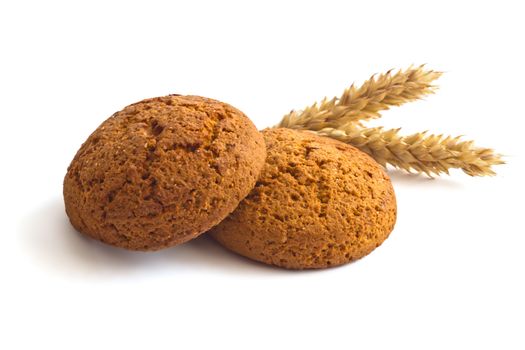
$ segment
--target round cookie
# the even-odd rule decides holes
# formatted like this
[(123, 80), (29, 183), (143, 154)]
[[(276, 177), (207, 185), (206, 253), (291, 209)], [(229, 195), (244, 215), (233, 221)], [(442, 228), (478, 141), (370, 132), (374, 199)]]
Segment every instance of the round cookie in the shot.
[(258, 261), (291, 269), (303, 269), (322, 268), (344, 264), (367, 255), (384, 241), (392, 230), (396, 220), (396, 199), (391, 182), (382, 167), (366, 154), (347, 144), (308, 132), (288, 129), (267, 129), (262, 132), (266, 142), (268, 155), (265, 166), (253, 190), (228, 217), (210, 231), (213, 237), (223, 246), (241, 255)]
[(170, 95), (165, 97), (147, 99), (126, 107), (106, 120), (92, 133), (79, 150), (70, 165), (64, 180), (63, 191), (66, 211), (73, 226), (79, 231), (105, 243), (132, 250), (156, 250), (185, 242), (204, 232), (224, 219), (252, 189), (264, 164), (266, 153), (263, 137), (244, 114), (230, 105), (211, 99), (195, 96)]

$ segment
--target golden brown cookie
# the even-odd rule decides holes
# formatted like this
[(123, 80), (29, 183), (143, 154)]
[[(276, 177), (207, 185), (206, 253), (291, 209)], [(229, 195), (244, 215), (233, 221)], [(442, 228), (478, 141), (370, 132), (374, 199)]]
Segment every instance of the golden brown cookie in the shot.
[(396, 200), (390, 180), (381, 166), (366, 154), (347, 144), (307, 132), (288, 129), (268, 129), (263, 132), (267, 147), (267, 161), (255, 187), (251, 192), (228, 217), (210, 231), (215, 239), (226, 248), (249, 258), (266, 263), (292, 269), (322, 268), (344, 264), (367, 255), (384, 241), (392, 230), (396, 220)]
[(211, 99), (195, 96), (170, 95), (165, 97), (147, 99), (126, 107), (102, 123), (89, 137), (79, 150), (68, 169), (64, 182), (64, 196), (66, 211), (75, 229), (103, 242), (132, 250), (156, 250), (185, 242), (195, 237), (218, 223), (231, 212), (253, 187), (264, 164), (266, 153), (263, 137), (244, 114), (230, 105)]

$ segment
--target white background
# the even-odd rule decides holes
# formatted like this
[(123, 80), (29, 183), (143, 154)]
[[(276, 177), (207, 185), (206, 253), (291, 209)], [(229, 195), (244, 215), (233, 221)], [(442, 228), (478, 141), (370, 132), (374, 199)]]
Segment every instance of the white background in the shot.
[[(0, 228), (0, 349), (102, 349), (107, 348), (344, 349), (525, 349), (525, 316), (523, 198), (525, 57), (523, 53), (524, 12), (519, 1), (432, 2), (408, 1), (275, 2), (148, 2), (1, 1), (0, 10), (1, 223)], [(429, 68), (445, 71), (437, 95), (387, 112), (375, 125), (402, 126), (406, 132), (424, 130), (461, 135), (506, 154), (507, 165), (497, 167), (497, 178), (471, 178), (458, 171), (437, 180), (391, 172), (398, 199), (398, 222), (390, 238), (367, 258), (339, 268), (310, 272), (287, 271), (254, 263), (223, 250), (207, 237), (157, 253), (134, 253), (111, 248), (78, 235), (69, 225), (63, 210), (61, 187), (66, 168), (81, 143), (108, 116), (128, 104), (144, 98), (175, 93), (203, 95), (229, 102), (249, 115), (260, 129), (274, 124), (292, 108), (301, 108), (321, 98), (338, 94), (353, 81), (361, 82), (373, 73), (427, 62)]]

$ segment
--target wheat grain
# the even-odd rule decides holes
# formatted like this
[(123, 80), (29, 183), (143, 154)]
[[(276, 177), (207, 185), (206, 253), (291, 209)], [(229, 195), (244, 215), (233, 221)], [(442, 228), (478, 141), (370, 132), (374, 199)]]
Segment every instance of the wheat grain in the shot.
[(489, 176), (496, 175), (491, 166), (505, 163), (500, 156), (491, 149), (474, 147), (473, 141), (463, 141), (458, 137), (454, 137), (439, 135), (429, 135), (425, 132), (417, 133), (407, 136), (401, 136), (398, 129), (392, 129), (386, 130), (381, 127), (369, 128), (349, 125), (343, 129), (325, 128), (313, 132), (322, 136), (327, 136), (350, 144), (371, 155), (376, 161), (384, 166), (388, 164), (409, 172), (426, 173), (431, 178), (432, 174), (449, 173), (450, 168), (458, 168), (471, 176)]
[(301, 111), (293, 110), (282, 118), (281, 122), (276, 126), (281, 127), (316, 130), (328, 127), (336, 128), (349, 123), (355, 123), (379, 117), (379, 112), (401, 104), (419, 99), (425, 95), (433, 93), (436, 88), (431, 82), (440, 77), (442, 73), (427, 69), (422, 65), (417, 67), (410, 67), (405, 70), (400, 70), (395, 73), (391, 70), (383, 74), (373, 76), (357, 89), (353, 83), (341, 96), (330, 99), (325, 98), (319, 103), (315, 103)]

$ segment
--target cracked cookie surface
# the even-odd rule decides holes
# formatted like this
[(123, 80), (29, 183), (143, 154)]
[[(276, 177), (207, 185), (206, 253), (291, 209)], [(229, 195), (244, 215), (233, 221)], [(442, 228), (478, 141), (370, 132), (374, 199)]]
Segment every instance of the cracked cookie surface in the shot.
[(266, 153), (263, 137), (244, 114), (230, 105), (211, 99), (195, 96), (172, 95), (148, 99), (129, 105), (106, 120), (92, 133), (79, 150), (70, 165), (64, 180), (64, 196), (66, 211), (72, 224), (77, 230), (102, 242), (132, 250), (156, 250), (185, 242), (197, 236), (218, 223), (231, 212), (253, 187), (264, 164)]
[(254, 189), (228, 217), (210, 231), (213, 236), (220, 244), (237, 253), (257, 261), (292, 269), (324, 268), (343, 264), (367, 255), (385, 240), (393, 229), (396, 219), (396, 200), (391, 182), (382, 167), (366, 154), (347, 144), (304, 131), (277, 128), (262, 130), (267, 146), (267, 160)]

